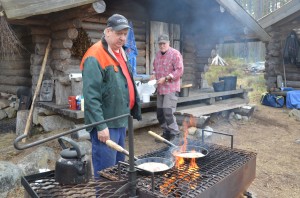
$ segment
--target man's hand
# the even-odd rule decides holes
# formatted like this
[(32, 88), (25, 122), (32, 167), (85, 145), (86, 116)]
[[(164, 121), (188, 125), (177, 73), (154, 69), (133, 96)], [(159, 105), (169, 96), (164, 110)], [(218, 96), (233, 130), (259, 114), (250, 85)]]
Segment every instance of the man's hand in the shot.
[(106, 141), (110, 139), (109, 131), (108, 128), (103, 129), (105, 130), (99, 131), (97, 133), (99, 141), (104, 142), (102, 143), (106, 143)]
[(163, 78), (165, 77), (161, 78), (157, 80), (157, 84), (161, 84), (165, 83), (165, 78)]

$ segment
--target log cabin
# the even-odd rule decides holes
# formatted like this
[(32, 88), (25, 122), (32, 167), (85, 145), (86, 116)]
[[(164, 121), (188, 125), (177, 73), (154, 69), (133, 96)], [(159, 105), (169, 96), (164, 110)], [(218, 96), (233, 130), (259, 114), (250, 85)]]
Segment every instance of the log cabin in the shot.
[[(157, 38), (160, 33), (169, 33), (171, 45), (182, 53), (184, 61), (184, 74), (182, 78), (182, 86), (191, 85), (191, 90), (200, 90), (205, 82), (204, 75), (212, 60), (212, 50), (215, 50), (217, 44), (224, 42), (257, 41), (269, 42), (271, 37), (236, 1), (216, 0), (117, 0), (76, 0), (72, 1), (60, 0), (42, 0), (38, 2), (33, 0), (24, 1), (12, 0), (1, 0), (0, 10), (4, 11), (6, 19), (25, 48), (19, 56), (10, 57), (10, 59), (3, 58), (0, 62), (1, 75), (0, 86), (0, 91), (15, 94), (21, 87), (31, 87), (34, 94), (45, 53), (48, 40), (52, 39), (51, 50), (47, 59), (44, 77), (53, 79), (55, 84), (54, 95), (52, 103), (40, 103), (41, 107), (48, 108), (60, 114), (73, 118), (79, 119), (83, 118), (83, 113), (64, 109), (68, 103), (68, 96), (72, 95), (72, 82), (68, 78), (71, 73), (80, 73), (79, 66), (82, 56), (87, 48), (101, 38), (108, 17), (115, 13), (122, 14), (132, 22), (138, 51), (136, 71), (138, 75), (149, 75), (152, 71), (152, 63), (158, 46)], [(178, 102), (184, 103), (190, 101), (207, 100), (210, 105), (215, 102), (213, 97), (222, 96), (221, 92), (214, 95), (210, 93), (203, 96), (191, 96), (182, 99)], [(219, 106), (213, 111), (219, 111), (238, 107), (246, 103), (243, 99), (243, 103), (233, 104), (227, 104), (225, 108)], [(245, 90), (234, 90), (223, 94), (233, 94), (245, 96)], [(144, 108), (154, 106), (156, 103), (143, 104)]]

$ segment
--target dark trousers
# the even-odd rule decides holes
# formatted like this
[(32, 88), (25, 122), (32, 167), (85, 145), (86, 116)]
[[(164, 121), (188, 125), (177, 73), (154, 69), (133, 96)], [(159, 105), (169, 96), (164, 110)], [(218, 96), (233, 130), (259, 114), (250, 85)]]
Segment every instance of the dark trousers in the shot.
[(179, 134), (179, 129), (176, 120), (176, 116), (175, 118), (174, 113), (176, 110), (178, 98), (177, 93), (169, 93), (171, 94), (161, 95), (157, 94), (157, 118), (164, 132), (169, 132), (174, 135)]

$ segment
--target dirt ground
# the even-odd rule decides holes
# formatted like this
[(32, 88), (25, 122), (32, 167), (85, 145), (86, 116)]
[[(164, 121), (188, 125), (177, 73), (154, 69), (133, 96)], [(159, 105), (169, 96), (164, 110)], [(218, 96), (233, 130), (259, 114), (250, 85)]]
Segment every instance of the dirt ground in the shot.
[[(264, 106), (258, 104), (252, 118), (248, 121), (229, 121), (225, 119), (216, 119), (209, 125), (216, 131), (228, 133), (234, 135), (234, 147), (250, 151), (257, 153), (256, 178), (247, 190), (256, 198), (298, 198), (300, 193), (300, 123), (288, 115), (290, 110), (283, 108), (278, 109)], [(160, 133), (160, 128), (156, 126), (140, 129), (135, 131), (135, 155), (140, 155), (165, 146), (163, 143), (156, 143), (153, 138), (148, 135), (146, 131), (151, 130)], [(30, 152), (30, 148), (24, 151), (16, 151), (11, 144), (15, 137), (13, 133), (0, 134), (1, 155), (0, 160), (8, 160), (13, 162)], [(23, 197), (24, 189), (21, 187), (8, 195), (9, 198), (15, 197), (16, 198)], [(45, 145), (53, 147), (58, 150), (57, 141), (48, 143)], [(215, 138), (216, 143), (227, 143), (222, 139)]]

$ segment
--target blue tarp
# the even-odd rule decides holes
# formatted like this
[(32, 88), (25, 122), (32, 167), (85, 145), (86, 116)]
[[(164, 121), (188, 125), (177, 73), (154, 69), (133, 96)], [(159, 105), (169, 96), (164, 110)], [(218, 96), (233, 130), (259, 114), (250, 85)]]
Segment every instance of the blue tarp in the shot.
[(300, 109), (300, 90), (295, 90), (297, 91), (288, 91), (286, 97), (286, 104), (287, 108), (294, 109)]
[(133, 75), (136, 76), (136, 56), (138, 55), (138, 51), (136, 45), (134, 33), (133, 28), (132, 22), (130, 20), (129, 25), (131, 27), (128, 32), (127, 39), (125, 46), (125, 51), (127, 52), (128, 58), (129, 63), (131, 64), (132, 70)]

